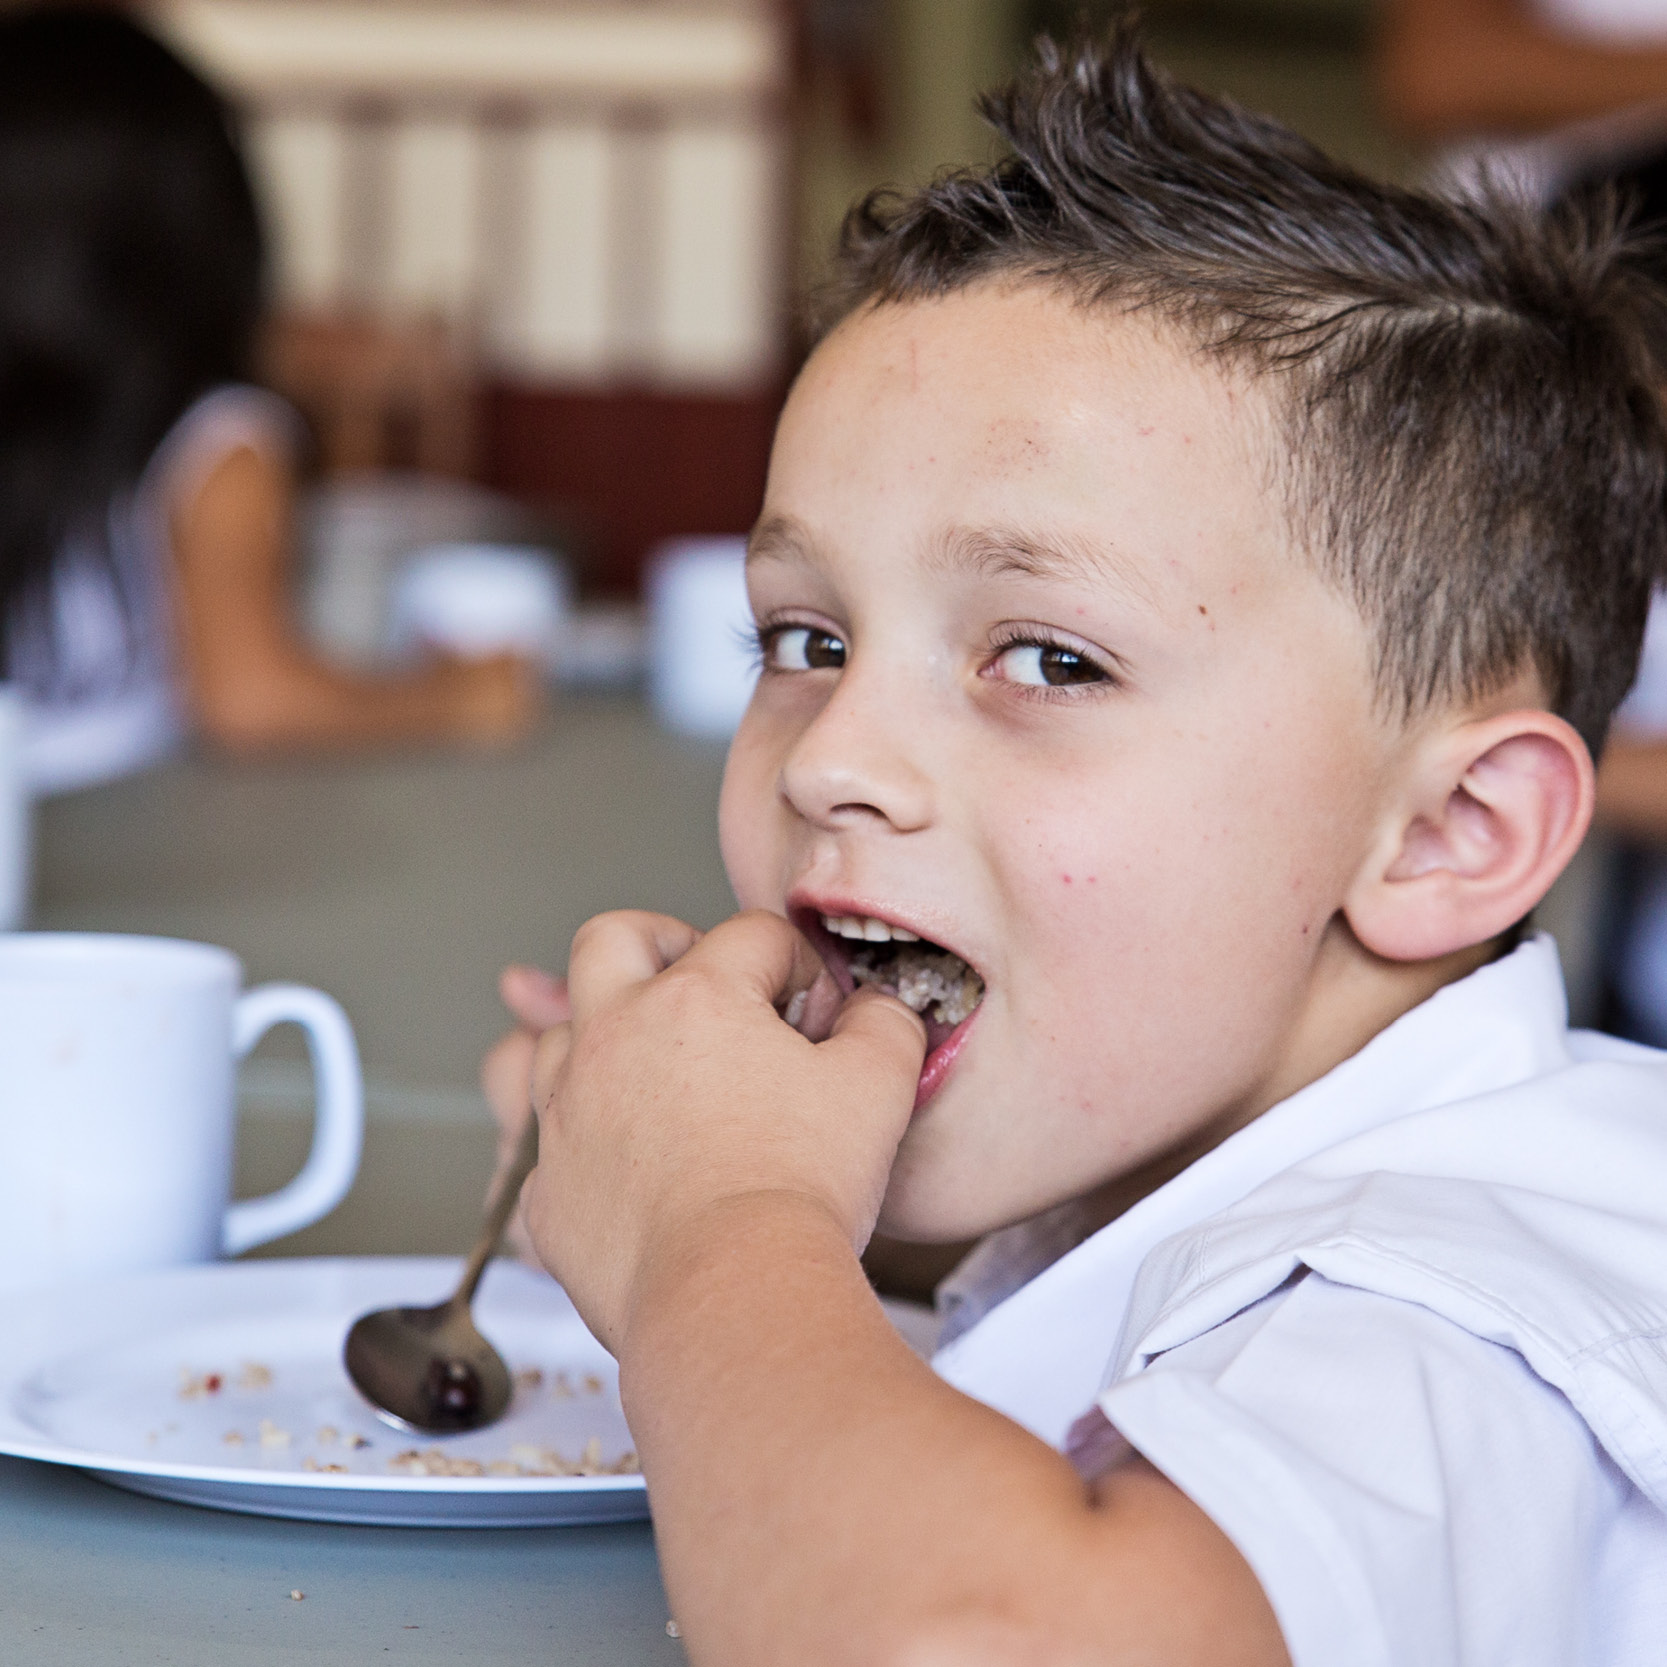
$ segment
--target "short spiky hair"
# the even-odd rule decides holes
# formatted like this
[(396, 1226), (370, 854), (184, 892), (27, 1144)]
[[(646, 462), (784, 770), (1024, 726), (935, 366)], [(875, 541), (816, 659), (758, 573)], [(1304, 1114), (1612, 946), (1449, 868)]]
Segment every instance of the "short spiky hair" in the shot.
[(1400, 716), (1484, 696), (1527, 667), (1595, 752), (1634, 674), (1651, 588), (1667, 574), (1667, 443), (1657, 393), (1667, 305), (1650, 272), (1664, 252), (1629, 232), (1611, 204), (1593, 198), (1541, 214), (1503, 197), (1463, 204), (1373, 181), (1334, 161), (1282, 126), (1175, 83), (1149, 64), (1127, 22), (1103, 44), (1040, 45), (1035, 70), (981, 106), (1012, 153), (989, 169), (945, 176), (912, 196), (875, 192), (848, 215), (824, 315), (827, 323), (864, 306), (932, 298), (987, 280), (1051, 282), (1088, 304), (1152, 310), (1210, 353), (1247, 368), (1267, 384), (1282, 435), (1275, 470), (1294, 532), (1327, 577), (1353, 599), (1374, 635), (1381, 698)]

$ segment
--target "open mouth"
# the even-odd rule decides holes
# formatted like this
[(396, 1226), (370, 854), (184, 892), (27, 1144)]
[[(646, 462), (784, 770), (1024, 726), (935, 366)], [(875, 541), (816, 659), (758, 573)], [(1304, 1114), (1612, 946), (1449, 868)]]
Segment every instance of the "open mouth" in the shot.
[(907, 929), (871, 916), (843, 916), (818, 913), (815, 918), (826, 956), (848, 975), (850, 988), (868, 984), (902, 1001), (926, 1020), (929, 1054), (941, 1046), (976, 1010), (986, 990), (982, 977), (959, 955)]

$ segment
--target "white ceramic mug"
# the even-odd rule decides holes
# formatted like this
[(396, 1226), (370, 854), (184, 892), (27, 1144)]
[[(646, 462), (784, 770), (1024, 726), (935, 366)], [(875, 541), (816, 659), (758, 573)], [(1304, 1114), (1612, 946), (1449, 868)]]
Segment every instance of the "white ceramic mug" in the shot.
[[(356, 1174), (362, 1142), (363, 1092), (356, 1044), (345, 1014), (331, 997), (300, 985), (270, 984), (240, 994), (241, 965), (230, 951), (202, 944), (148, 937), (65, 933), (0, 934), (0, 1290), (38, 1286), (60, 1280), (209, 1260), (283, 1236), (323, 1216), (346, 1194)], [(304, 1028), (315, 1074), (317, 1107), (311, 1152), (299, 1175), (267, 1197), (230, 1203), (238, 1063), (267, 1029), (288, 1021)]]
[(25, 756), (26, 716), (24, 699), (16, 685), (0, 684), (0, 931), (10, 931), (22, 925), (28, 914), (32, 860), (32, 803)]
[(431, 647), (465, 659), (480, 659), (503, 653), (518, 653), (552, 675), (559, 669), (572, 603), (572, 582), (566, 566), (537, 547), (475, 543), (434, 545), (411, 554), (394, 579), (388, 645), (396, 658)]
[(759, 673), (745, 575), (746, 539), (738, 537), (676, 539), (656, 549), (645, 574), (649, 622), (649, 675), (651, 703), (661, 723), (676, 732), (724, 740), (734, 733), (751, 697)]

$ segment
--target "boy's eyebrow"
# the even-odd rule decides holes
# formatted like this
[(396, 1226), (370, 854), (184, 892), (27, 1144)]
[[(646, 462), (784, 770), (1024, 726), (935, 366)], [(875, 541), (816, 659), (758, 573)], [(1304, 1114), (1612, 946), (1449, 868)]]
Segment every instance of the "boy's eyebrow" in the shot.
[[(972, 571), (989, 577), (1015, 573), (1029, 576), (1095, 582), (1112, 581), (1140, 603), (1157, 605), (1149, 579), (1111, 549), (1076, 538), (1000, 527), (962, 528), (953, 528), (929, 549), (927, 564), (941, 570)], [(809, 530), (792, 516), (777, 513), (759, 522), (748, 539), (748, 562), (816, 557), (816, 543)]]
[(1135, 600), (1151, 607), (1157, 603), (1148, 577), (1111, 547), (1074, 536), (999, 527), (955, 528), (943, 537), (929, 555), (930, 564), (939, 568), (970, 570), (991, 577), (1014, 573), (1033, 577), (1095, 583), (1113, 582)]
[(762, 519), (754, 526), (747, 540), (746, 560), (750, 564), (757, 561), (815, 556), (815, 542), (808, 530), (795, 517), (777, 513)]

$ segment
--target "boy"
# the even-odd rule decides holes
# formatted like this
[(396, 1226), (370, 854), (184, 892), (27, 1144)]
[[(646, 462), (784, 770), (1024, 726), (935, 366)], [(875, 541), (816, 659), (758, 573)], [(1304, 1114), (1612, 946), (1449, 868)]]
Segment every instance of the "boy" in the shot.
[[(764, 669), (727, 769), (720, 831), (742, 914), (705, 935), (661, 916), (604, 915), (576, 937), (566, 987), (520, 970), (505, 985), (525, 1028), (489, 1072), (506, 1116), (534, 1103), (544, 1148), (526, 1200), (536, 1248), (611, 1350), (651, 1491), (669, 1596), (699, 1662), (1628, 1663), (1658, 1660), (1667, 1629), (1667, 1082), (1659, 1055), (1567, 1031), (1554, 948), (1517, 931), (1583, 837), (1606, 718), (1627, 686), (1662, 548), (1667, 455), (1646, 346), (1654, 294), (1613, 232), (1443, 204), (1359, 180), (1281, 130), (1160, 80), (1126, 35), (1041, 70), (991, 106), (1012, 158), (852, 218), (838, 312), (785, 408), (748, 568)], [(931, 1371), (890, 1330), (857, 1261), (874, 1229), (923, 1242), (989, 1235), (951, 1284), (948, 1342)]]

